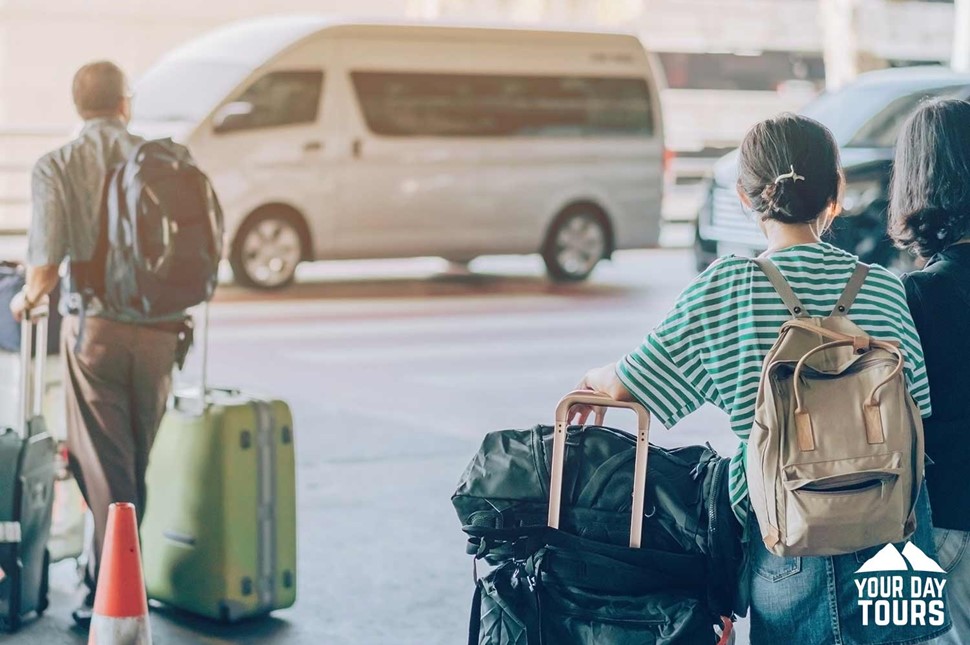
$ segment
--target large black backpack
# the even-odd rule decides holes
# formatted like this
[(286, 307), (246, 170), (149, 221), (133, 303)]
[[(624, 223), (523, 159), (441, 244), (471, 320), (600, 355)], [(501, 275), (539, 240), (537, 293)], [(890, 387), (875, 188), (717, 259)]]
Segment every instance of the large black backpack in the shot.
[(538, 426), (527, 430), (507, 430), (490, 433), (464, 473), (452, 500), (468, 539), (468, 552), (496, 567), (477, 583), (469, 642), (490, 644), (609, 642), (618, 645), (629, 643), (713, 643), (712, 624), (734, 612), (741, 553), (739, 527), (731, 509), (728, 492), (728, 461), (706, 446), (666, 449), (650, 445), (641, 549), (628, 549), (636, 437), (623, 431), (599, 426), (571, 426), (567, 430), (560, 530), (547, 529), (553, 426)]
[(167, 139), (144, 142), (134, 150), (126, 161), (110, 171), (105, 180), (97, 245), (91, 261), (72, 265), (72, 274), (84, 299), (96, 297), (107, 312), (135, 321), (176, 315), (211, 298), (217, 283), (218, 265), (222, 255), (223, 221), (221, 208), (208, 179), (195, 164), (187, 148)]

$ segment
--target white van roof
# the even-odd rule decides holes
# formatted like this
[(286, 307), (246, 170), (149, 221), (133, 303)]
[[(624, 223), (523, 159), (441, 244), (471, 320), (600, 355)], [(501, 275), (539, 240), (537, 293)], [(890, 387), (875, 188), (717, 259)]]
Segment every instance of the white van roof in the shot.
[(287, 15), (236, 22), (213, 30), (178, 47), (164, 56), (163, 60), (185, 59), (204, 60), (220, 60), (247, 63), (258, 65), (288, 46), (326, 27), (331, 22), (320, 16)]
[(359, 38), (378, 37), (406, 33), (410, 37), (420, 36), (441, 39), (477, 40), (494, 42), (503, 40), (518, 41), (525, 39), (531, 42), (602, 45), (623, 40), (640, 41), (631, 33), (596, 31), (576, 31), (565, 29), (543, 29), (500, 26), (437, 23), (432, 24), (366, 21), (354, 22), (317, 15), (280, 15), (236, 22), (209, 32), (171, 51), (162, 60), (184, 59), (229, 61), (257, 66), (295, 43), (321, 31), (332, 31), (335, 37)]

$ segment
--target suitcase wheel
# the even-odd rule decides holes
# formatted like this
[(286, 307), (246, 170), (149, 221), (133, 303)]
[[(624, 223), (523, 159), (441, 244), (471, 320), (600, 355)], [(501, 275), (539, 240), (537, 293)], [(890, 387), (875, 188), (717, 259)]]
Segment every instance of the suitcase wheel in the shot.
[(0, 631), (13, 634), (18, 631), (21, 623), (20, 616), (15, 613), (4, 617), (0, 617)]

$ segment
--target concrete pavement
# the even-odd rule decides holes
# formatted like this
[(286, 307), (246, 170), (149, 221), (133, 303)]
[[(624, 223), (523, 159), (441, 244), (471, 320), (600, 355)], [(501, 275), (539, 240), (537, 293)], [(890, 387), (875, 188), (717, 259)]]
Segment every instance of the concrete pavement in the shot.
[[(258, 296), (231, 288), (224, 289), (212, 311), (212, 383), (285, 397), (293, 406), (297, 447), (300, 538), (297, 606), (265, 620), (225, 627), (167, 610), (152, 610), (155, 645), (240, 643), (453, 645), (464, 642), (472, 585), (470, 558), (464, 554), (464, 539), (449, 500), (458, 478), (486, 431), (550, 422), (556, 400), (577, 382), (587, 368), (612, 361), (633, 347), (663, 314), (692, 275), (687, 251), (626, 252), (601, 267), (587, 285), (555, 286), (545, 281), (537, 258), (482, 259), (471, 276), (439, 276), (437, 261), (316, 265), (302, 275), (308, 282), (280, 295)], [(83, 643), (86, 636), (70, 629), (74, 574), (69, 563), (58, 566), (50, 614), (4, 642), (13, 645)], [(705, 408), (670, 432), (656, 427), (652, 440), (665, 446), (710, 441), (721, 453), (730, 454), (736, 443), (721, 412)], [(610, 423), (629, 427), (631, 420), (615, 414)]]

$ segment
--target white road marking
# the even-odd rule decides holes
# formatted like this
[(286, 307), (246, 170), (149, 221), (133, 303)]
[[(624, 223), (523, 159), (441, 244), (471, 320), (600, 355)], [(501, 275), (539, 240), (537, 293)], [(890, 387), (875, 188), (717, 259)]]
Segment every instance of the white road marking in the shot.
[(466, 341), (437, 343), (433, 345), (399, 345), (369, 348), (357, 347), (316, 350), (297, 350), (280, 352), (283, 358), (297, 362), (312, 363), (331, 365), (345, 363), (355, 364), (372, 363), (452, 361), (457, 362), (468, 362), (469, 371), (477, 370), (477, 362), (492, 359), (523, 358), (529, 357), (539, 360), (551, 354), (575, 354), (612, 356), (617, 358), (635, 347), (614, 337), (588, 334), (584, 336), (570, 335), (555, 339), (507, 341), (498, 340), (488, 343)]
[(365, 317), (383, 314), (390, 315), (402, 315), (418, 313), (432, 314), (444, 311), (449, 312), (459, 309), (466, 311), (494, 311), (498, 309), (527, 311), (544, 309), (551, 305), (567, 304), (576, 301), (575, 295), (536, 294), (452, 295), (397, 298), (335, 299), (277, 301), (216, 302), (211, 307), (210, 315), (213, 321), (228, 320), (250, 320), (259, 319), (269, 321), (295, 316), (323, 316), (339, 314), (351, 314)]
[(588, 311), (566, 312), (558, 315), (545, 311), (522, 313), (492, 310), (489, 314), (473, 315), (429, 316), (425, 317), (328, 321), (324, 318), (318, 321), (289, 323), (280, 322), (220, 327), (214, 321), (212, 329), (212, 343), (220, 343), (247, 340), (325, 340), (377, 338), (398, 339), (410, 336), (443, 334), (470, 336), (473, 342), (480, 342), (475, 336), (482, 334), (496, 334), (513, 341), (517, 333), (546, 330), (550, 333), (596, 331), (602, 336), (615, 336), (619, 334), (639, 338), (646, 334), (659, 319), (660, 311), (652, 315), (641, 310), (629, 309), (625, 311)]

